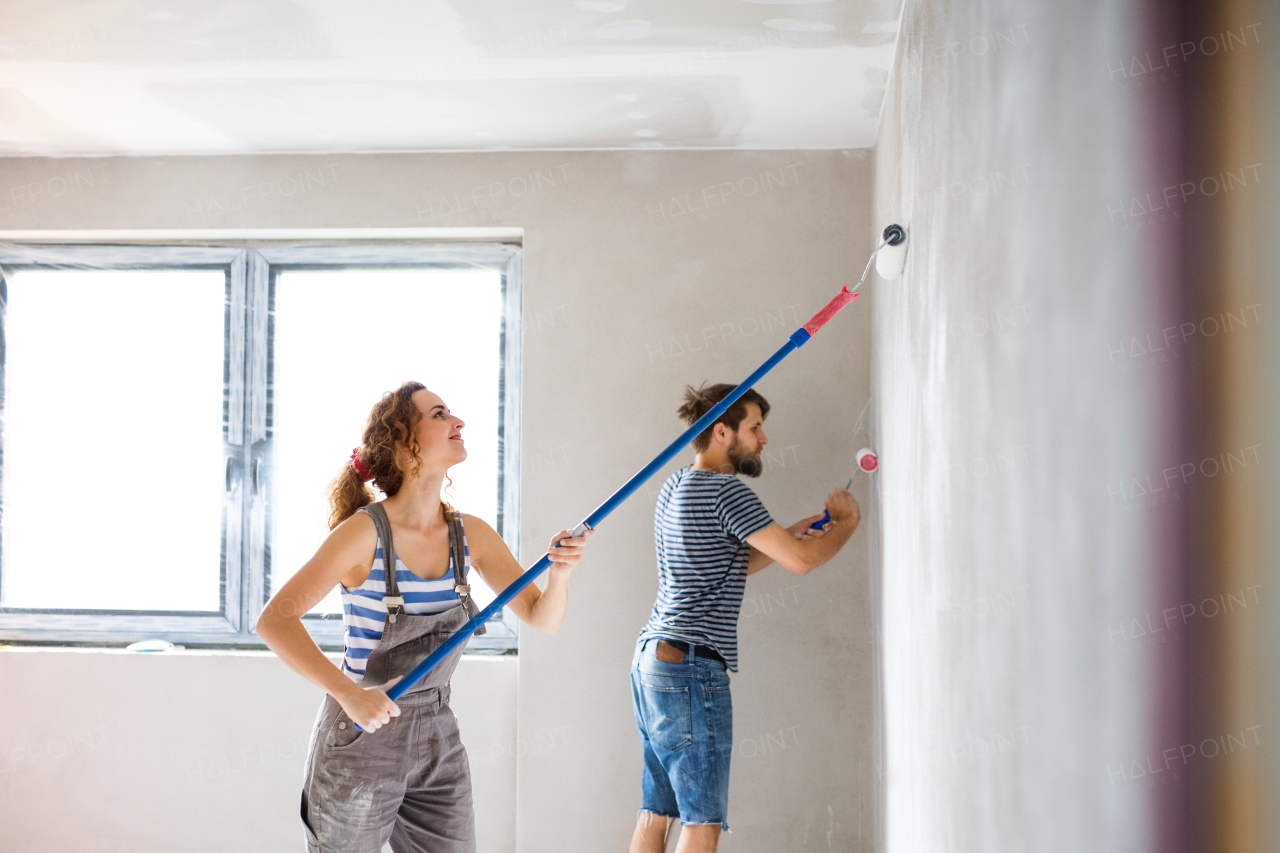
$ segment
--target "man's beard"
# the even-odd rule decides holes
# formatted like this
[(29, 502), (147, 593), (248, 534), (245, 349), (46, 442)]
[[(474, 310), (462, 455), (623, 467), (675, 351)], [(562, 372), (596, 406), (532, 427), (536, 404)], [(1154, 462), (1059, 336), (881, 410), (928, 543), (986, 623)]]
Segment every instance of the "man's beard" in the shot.
[(748, 477), (757, 478), (761, 475), (763, 468), (759, 457), (760, 449), (753, 455), (748, 455), (740, 448), (740, 443), (735, 436), (735, 441), (727, 450), (728, 460), (735, 473), (741, 474)]

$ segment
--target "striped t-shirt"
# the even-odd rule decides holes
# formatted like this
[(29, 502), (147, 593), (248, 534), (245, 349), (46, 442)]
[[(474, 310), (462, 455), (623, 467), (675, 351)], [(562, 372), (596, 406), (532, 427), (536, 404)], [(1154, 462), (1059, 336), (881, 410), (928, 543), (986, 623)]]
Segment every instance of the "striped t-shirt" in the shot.
[[(367, 578), (359, 587), (352, 589), (339, 585), (342, 603), (345, 634), (345, 652), (342, 669), (358, 684), (365, 674), (367, 659), (381, 641), (388, 608), (382, 600), (386, 587), (383, 549), (379, 538), (371, 570)], [(426, 580), (412, 573), (397, 556), (396, 579), (406, 615), (426, 615), (440, 613), (460, 605), (461, 601), (456, 592), (451, 548), (450, 566), (443, 578)], [(464, 531), (464, 575), (469, 576), (470, 560)]]
[(655, 540), (659, 573), (659, 592), (650, 618), (639, 636), (643, 639), (663, 637), (713, 647), (724, 659), (731, 671), (737, 672), (736, 627), (745, 587), (750, 547), (745, 540), (774, 522), (754, 491), (734, 475), (683, 468), (673, 473), (663, 485), (658, 498), (655, 519)]

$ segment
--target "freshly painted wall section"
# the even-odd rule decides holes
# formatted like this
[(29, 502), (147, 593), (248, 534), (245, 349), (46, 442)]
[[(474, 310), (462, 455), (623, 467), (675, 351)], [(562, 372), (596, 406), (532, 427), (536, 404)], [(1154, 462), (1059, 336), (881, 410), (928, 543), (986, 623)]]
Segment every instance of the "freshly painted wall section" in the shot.
[[(1113, 68), (1135, 52), (1137, 4), (941, 3), (908, 3), (877, 151), (876, 224), (899, 219), (911, 230), (906, 277), (879, 290), (875, 310), (875, 383), (882, 456), (887, 798), (886, 851), (1069, 849), (1115, 852), (1152, 849), (1151, 779), (1137, 778), (1142, 761), (1164, 748), (1154, 694), (1160, 683), (1160, 654), (1131, 626), (1169, 603), (1161, 593), (1160, 505), (1176, 497), (1175, 484), (1162, 482), (1176, 421), (1161, 414), (1170, 369), (1131, 347), (1172, 324), (1151, 249), (1162, 218), (1129, 218), (1128, 199), (1147, 190), (1141, 98)], [(1148, 495), (1146, 476), (1169, 492)]]

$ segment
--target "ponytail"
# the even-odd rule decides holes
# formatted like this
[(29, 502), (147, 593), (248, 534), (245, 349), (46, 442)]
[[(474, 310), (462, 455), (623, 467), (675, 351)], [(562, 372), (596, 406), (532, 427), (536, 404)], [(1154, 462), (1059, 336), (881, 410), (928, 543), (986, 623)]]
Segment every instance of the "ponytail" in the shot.
[(372, 489), (363, 481), (349, 462), (338, 473), (330, 483), (327, 493), (330, 507), (329, 528), (333, 529), (361, 508), (374, 502), (376, 497)]
[[(386, 393), (372, 408), (363, 432), (361, 446), (354, 451), (352, 462), (343, 466), (327, 488), (330, 511), (328, 522), (330, 529), (335, 528), (362, 507), (376, 501), (376, 495), (356, 471), (355, 464), (359, 463), (371, 477), (374, 484), (389, 498), (398, 492), (406, 476), (416, 476), (420, 466), (416, 431), (423, 415), (412, 401), (412, 394), (427, 387), (419, 382), (406, 382), (395, 391)], [(407, 468), (401, 450), (408, 450), (407, 457), (414, 460)]]

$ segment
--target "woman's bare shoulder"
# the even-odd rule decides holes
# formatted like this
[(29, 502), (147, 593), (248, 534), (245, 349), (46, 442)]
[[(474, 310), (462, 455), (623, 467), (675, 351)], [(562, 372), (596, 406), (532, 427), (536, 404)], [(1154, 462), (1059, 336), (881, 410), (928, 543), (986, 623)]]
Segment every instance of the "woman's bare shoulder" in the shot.
[(325, 545), (330, 546), (335, 550), (346, 553), (356, 549), (367, 550), (370, 561), (377, 542), (377, 530), (373, 519), (366, 513), (357, 511), (332, 530), (326, 540)]
[(474, 535), (478, 535), (482, 537), (492, 536), (496, 537), (497, 533), (490, 524), (481, 518), (467, 513), (460, 513), (458, 514), (461, 517), (464, 527), (469, 538)]

